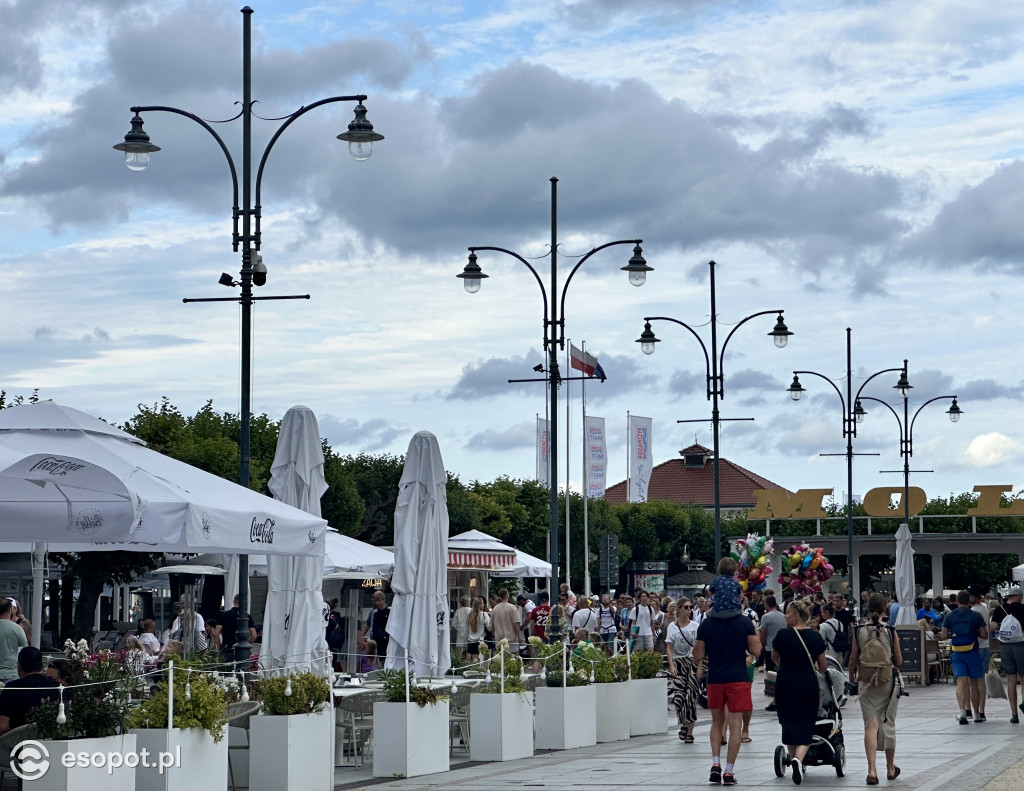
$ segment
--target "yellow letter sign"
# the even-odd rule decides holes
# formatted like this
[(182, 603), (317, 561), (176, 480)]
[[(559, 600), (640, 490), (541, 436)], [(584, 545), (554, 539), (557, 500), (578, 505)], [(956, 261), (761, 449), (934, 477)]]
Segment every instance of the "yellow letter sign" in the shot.
[(823, 497), (833, 494), (833, 489), (800, 489), (790, 497), (785, 490), (778, 489), (753, 491), (756, 501), (755, 507), (746, 515), (748, 519), (774, 519), (803, 518), (810, 519), (827, 518), (828, 514), (820, 507)]

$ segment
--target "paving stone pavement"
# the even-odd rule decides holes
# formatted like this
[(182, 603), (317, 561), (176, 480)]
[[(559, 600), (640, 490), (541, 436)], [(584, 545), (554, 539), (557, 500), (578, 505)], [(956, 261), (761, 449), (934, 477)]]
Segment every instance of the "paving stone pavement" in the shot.
[[(335, 774), (336, 789), (372, 788), (376, 791), (421, 791), (427, 789), (462, 791), (500, 791), (515, 789), (626, 791), (677, 791), (681, 789), (706, 788), (710, 763), (709, 718), (704, 711), (695, 731), (697, 742), (688, 746), (677, 739), (674, 718), (666, 717), (666, 734), (573, 750), (536, 753), (532, 758), (500, 763), (473, 763), (466, 760), (462, 751), (456, 749), (451, 772), (408, 779), (372, 779), (370, 769), (339, 768)], [(923, 791), (1024, 791), (1024, 725), (1011, 725), (1007, 700), (987, 701), (988, 722), (963, 726), (957, 723), (954, 689), (952, 683), (910, 688), (911, 696), (901, 699), (897, 725), (896, 762), (902, 771), (898, 781), (886, 781), (884, 755), (879, 755), (880, 785)], [(776, 778), (773, 767), (774, 750), (779, 742), (780, 728), (775, 715), (764, 711), (761, 675), (755, 683), (752, 743), (743, 745), (735, 770), (740, 787), (792, 788), (792, 777)], [(847, 775), (839, 779), (832, 767), (807, 767), (803, 787), (864, 788), (867, 766), (863, 751), (863, 727), (859, 704), (853, 697), (844, 710), (844, 731), (847, 748)]]

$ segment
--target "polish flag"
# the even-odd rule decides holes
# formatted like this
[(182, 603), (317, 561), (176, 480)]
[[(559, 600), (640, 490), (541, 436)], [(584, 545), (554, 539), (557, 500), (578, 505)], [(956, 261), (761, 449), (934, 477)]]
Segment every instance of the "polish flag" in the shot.
[(586, 352), (579, 349), (570, 343), (570, 359), (571, 367), (582, 372), (589, 377), (595, 377), (602, 381), (606, 381), (606, 376), (596, 357)]

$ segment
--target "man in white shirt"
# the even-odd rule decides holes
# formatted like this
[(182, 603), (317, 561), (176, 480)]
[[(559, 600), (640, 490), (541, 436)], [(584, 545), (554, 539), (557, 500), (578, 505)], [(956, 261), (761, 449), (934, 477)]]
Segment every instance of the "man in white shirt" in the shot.
[(651, 603), (647, 591), (640, 591), (637, 605), (631, 610), (629, 616), (631, 628), (631, 635), (635, 640), (635, 651), (654, 651), (654, 636), (653, 627), (661, 622), (662, 614), (659, 607)]
[(528, 645), (528, 639), (531, 633), (530, 628), (530, 614), (537, 605), (524, 594), (520, 593), (516, 599), (516, 605), (520, 608), (521, 616), (521, 624), (523, 635), (522, 641), (524, 645)]
[(588, 634), (598, 631), (599, 625), (599, 620), (596, 613), (591, 607), (591, 601), (586, 597), (580, 597), (577, 602), (578, 606), (572, 617), (572, 622), (573, 634), (578, 629), (585, 629)]

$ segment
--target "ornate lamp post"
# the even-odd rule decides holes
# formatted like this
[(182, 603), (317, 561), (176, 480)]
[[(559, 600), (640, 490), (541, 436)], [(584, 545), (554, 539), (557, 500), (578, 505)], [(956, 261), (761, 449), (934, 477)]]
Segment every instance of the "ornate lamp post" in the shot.
[[(681, 320), (664, 316), (645, 317), (644, 330), (637, 342), (645, 354), (652, 354), (660, 341), (651, 329), (651, 321), (668, 321), (677, 324), (690, 332), (700, 345), (705, 357), (707, 399), (712, 401), (713, 450), (714, 525), (715, 560), (716, 568), (721, 556), (720, 470), (719, 466), (720, 444), (720, 425), (719, 400), (724, 398), (724, 377), (723, 368), (725, 351), (730, 340), (738, 329), (753, 318), (774, 313), (779, 315), (772, 331), (768, 333), (778, 348), (785, 348), (792, 333), (783, 320), (784, 309), (760, 311), (749, 315), (736, 324), (729, 333), (719, 353), (718, 342), (718, 319), (716, 309), (715, 261), (710, 261), (711, 339), (711, 352), (694, 328)], [(703, 420), (680, 420), (679, 422), (706, 422)], [(743, 420), (743, 418), (725, 419), (728, 420)]]
[[(251, 86), (251, 8), (247, 6), (240, 10), (243, 16), (243, 77), (241, 109), (235, 117), (219, 122), (209, 122), (188, 111), (168, 106), (133, 106), (130, 132), (113, 148), (124, 152), (126, 166), (133, 171), (144, 171), (148, 165), (150, 155), (161, 150), (144, 130), (142, 112), (168, 112), (186, 117), (200, 125), (215, 139), (227, 161), (233, 187), (233, 251), (241, 253), (240, 281), (225, 273), (219, 277), (220, 284), (241, 289), (239, 297), (187, 299), (183, 302), (238, 302), (241, 306), (241, 387), (240, 484), (248, 488), (250, 479), (250, 458), (252, 306), (256, 300), (309, 299), (308, 295), (253, 297), (252, 287), (266, 284), (266, 268), (258, 254), (261, 244), (261, 185), (264, 169), (271, 150), (285, 130), (296, 120), (308, 112), (323, 105), (339, 102), (357, 102), (348, 130), (338, 135), (338, 139), (348, 142), (350, 155), (359, 162), (370, 158), (373, 143), (383, 139), (366, 118), (365, 95), (334, 96), (316, 101), (280, 118), (263, 120), (283, 121), (264, 149), (257, 169), (254, 202), (252, 187), (252, 120), (254, 116)], [(240, 555), (239, 560), (239, 612), (235, 656), (236, 662), (248, 664), (251, 651), (247, 613), (248, 555)], [(210, 123), (226, 123), (240, 118), (242, 122), (242, 171), (241, 204), (237, 168), (226, 144)]]
[[(799, 401), (805, 390), (798, 379), (800, 374), (815, 376), (828, 382), (839, 396), (843, 411), (843, 436), (847, 442), (846, 454), (820, 454), (824, 456), (833, 455), (845, 455), (847, 460), (847, 495), (846, 514), (848, 545), (848, 578), (851, 595), (855, 595), (855, 588), (859, 586), (854, 572), (855, 568), (853, 549), (853, 456), (858, 455), (879, 455), (877, 454), (855, 454), (853, 450), (853, 440), (856, 436), (858, 423), (862, 421), (866, 414), (861, 403), (861, 394), (868, 383), (876, 377), (886, 373), (895, 372), (901, 373), (900, 382), (906, 382), (906, 368), (883, 369), (872, 374), (862, 383), (854, 396), (852, 391), (851, 328), (846, 328), (846, 394), (845, 399), (839, 386), (829, 377), (817, 372), (804, 370), (794, 371), (793, 382), (787, 390), (794, 401)], [(905, 400), (909, 385), (905, 388), (899, 391)]]
[(559, 584), (558, 499), (557, 476), (558, 420), (558, 386), (563, 381), (586, 377), (561, 377), (556, 353), (565, 347), (565, 306), (566, 292), (573, 277), (582, 265), (596, 253), (609, 247), (627, 244), (634, 245), (632, 256), (622, 270), (628, 273), (630, 283), (635, 286), (643, 286), (648, 271), (652, 270), (643, 258), (640, 239), (612, 241), (598, 246), (579, 258), (566, 278), (559, 294), (558, 271), (557, 211), (557, 178), (551, 178), (550, 292), (546, 290), (541, 276), (532, 264), (520, 254), (501, 247), (483, 246), (469, 247), (469, 259), (462, 273), (456, 276), (462, 280), (467, 293), (476, 293), (480, 289), (482, 279), (486, 277), (478, 263), (477, 251), (493, 251), (503, 253), (516, 259), (530, 270), (541, 291), (543, 306), (543, 345), (548, 357), (548, 366), (542, 379), (508, 380), (512, 382), (538, 381), (546, 383), (550, 404), (549, 480), (550, 496), (550, 515), (549, 548), (552, 571), (549, 590), (552, 597), (552, 617), (549, 630), (549, 637), (556, 640), (560, 635), (556, 603)]

